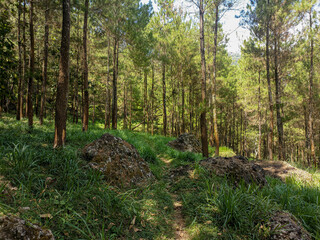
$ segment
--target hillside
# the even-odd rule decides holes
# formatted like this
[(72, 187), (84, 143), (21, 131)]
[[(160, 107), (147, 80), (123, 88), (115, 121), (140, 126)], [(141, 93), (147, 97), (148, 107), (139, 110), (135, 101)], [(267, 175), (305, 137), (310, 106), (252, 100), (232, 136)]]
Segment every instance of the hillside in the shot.
[[(271, 231), (268, 222), (278, 211), (284, 210), (294, 215), (315, 240), (320, 238), (320, 211), (319, 200), (320, 194), (319, 173), (312, 173), (313, 181), (303, 181), (293, 177), (283, 181), (267, 176), (268, 184), (262, 187), (255, 184), (246, 184), (242, 181), (236, 186), (231, 179), (210, 173), (198, 163), (203, 159), (200, 154), (179, 152), (166, 145), (172, 138), (144, 133), (116, 130), (106, 130), (98, 123), (90, 127), (89, 132), (82, 132), (80, 126), (68, 123), (67, 147), (59, 150), (53, 150), (53, 122), (46, 121), (42, 127), (36, 122), (33, 130), (29, 131), (26, 120), (17, 123), (11, 115), (5, 115), (0, 121), (0, 172), (2, 176), (0, 186), (0, 213), (14, 215), (51, 230), (56, 239), (269, 239), (276, 233)], [(98, 172), (87, 167), (80, 150), (87, 144), (100, 137), (106, 132), (119, 137), (134, 145), (142, 157), (148, 164), (155, 177), (146, 186), (124, 187), (108, 185)], [(10, 189), (6, 186), (5, 181), (10, 181)]]

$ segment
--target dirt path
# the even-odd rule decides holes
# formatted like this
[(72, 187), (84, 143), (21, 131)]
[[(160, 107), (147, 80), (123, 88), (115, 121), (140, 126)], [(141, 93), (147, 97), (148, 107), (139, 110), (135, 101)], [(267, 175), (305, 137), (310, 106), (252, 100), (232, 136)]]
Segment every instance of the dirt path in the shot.
[(276, 178), (280, 178), (284, 182), (287, 177), (294, 176), (298, 177), (300, 180), (309, 182), (314, 180), (313, 179), (312, 174), (311, 174), (304, 170), (294, 167), (288, 163), (287, 162), (279, 161), (266, 161), (262, 160), (264, 161), (255, 161), (255, 163), (259, 165), (265, 170), (266, 174)]
[[(174, 208), (174, 212), (173, 217), (174, 217), (173, 221), (173, 225), (175, 234), (174, 239), (181, 240), (187, 240), (191, 238), (189, 236), (185, 229), (186, 225), (185, 224), (185, 220), (182, 213), (182, 202), (178, 200), (179, 198), (179, 196), (173, 193), (171, 193), (171, 197), (173, 201)], [(161, 158), (161, 159), (166, 165), (169, 170), (171, 161), (165, 158)], [(172, 181), (176, 177), (175, 174), (174, 174), (169, 177), (172, 178)]]
[(178, 198), (178, 196), (174, 194), (171, 194), (172, 198), (174, 202), (174, 225), (175, 235), (175, 239), (185, 240), (189, 239), (189, 236), (185, 229), (185, 221), (182, 214), (182, 202), (177, 200)]

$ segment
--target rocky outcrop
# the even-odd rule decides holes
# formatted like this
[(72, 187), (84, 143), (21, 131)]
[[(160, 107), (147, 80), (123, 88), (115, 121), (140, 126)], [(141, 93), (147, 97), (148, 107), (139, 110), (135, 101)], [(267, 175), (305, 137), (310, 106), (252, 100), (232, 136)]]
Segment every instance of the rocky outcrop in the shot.
[(153, 176), (147, 164), (140, 156), (134, 146), (118, 137), (113, 136), (107, 133), (100, 138), (85, 146), (82, 152), (83, 157), (88, 161), (91, 167), (98, 170), (103, 174), (106, 181), (111, 184), (120, 186), (121, 185), (127, 186), (132, 184), (139, 185), (144, 183)]
[(53, 240), (55, 239), (51, 231), (46, 229), (43, 229), (37, 225), (33, 224), (14, 216), (0, 216), (0, 240)]
[(273, 214), (273, 215), (269, 221), (268, 225), (269, 225), (271, 232), (275, 232), (271, 235), (270, 239), (275, 240), (310, 240), (312, 239), (309, 233), (305, 230), (301, 224), (292, 214), (282, 211), (278, 211)]
[(201, 144), (200, 142), (193, 134), (189, 133), (183, 133), (185, 134), (181, 134), (178, 138), (174, 140), (169, 142), (168, 145), (169, 146), (180, 151), (186, 152), (190, 152), (201, 153), (202, 151)]
[(254, 182), (260, 185), (265, 185), (267, 182), (265, 178), (265, 174), (263, 169), (258, 165), (248, 161), (245, 157), (239, 156), (232, 157), (220, 157), (208, 158), (204, 160), (200, 161), (200, 165), (209, 171), (219, 176), (225, 176), (232, 181), (237, 185), (242, 180), (248, 184)]

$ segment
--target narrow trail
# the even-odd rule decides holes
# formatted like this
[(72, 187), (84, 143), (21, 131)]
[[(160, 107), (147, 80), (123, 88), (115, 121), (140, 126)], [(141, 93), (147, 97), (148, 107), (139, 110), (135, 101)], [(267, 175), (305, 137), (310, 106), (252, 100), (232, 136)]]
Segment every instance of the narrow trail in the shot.
[[(190, 239), (190, 238), (186, 230), (185, 229), (186, 227), (185, 220), (182, 213), (182, 202), (178, 200), (179, 198), (180, 197), (176, 194), (172, 193), (170, 194), (173, 201), (174, 208), (174, 212), (173, 217), (174, 217), (173, 222), (174, 232), (175, 234), (174, 239), (181, 240), (186, 240)], [(166, 164), (166, 165), (169, 170), (170, 166), (171, 161), (167, 159), (163, 158), (160, 159)]]
[(190, 239), (189, 238), (189, 236), (185, 229), (185, 221), (182, 214), (182, 202), (177, 200), (178, 198), (178, 196), (174, 194), (171, 194), (172, 198), (174, 201), (174, 225), (175, 235), (175, 239), (186, 240)]

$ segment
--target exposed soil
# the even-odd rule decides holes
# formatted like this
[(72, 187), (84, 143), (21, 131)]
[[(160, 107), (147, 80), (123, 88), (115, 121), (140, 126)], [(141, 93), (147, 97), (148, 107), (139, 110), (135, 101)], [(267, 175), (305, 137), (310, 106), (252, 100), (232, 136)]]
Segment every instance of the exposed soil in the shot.
[(89, 162), (89, 166), (99, 171), (103, 174), (106, 181), (112, 185), (128, 186), (132, 184), (139, 185), (146, 183), (149, 178), (150, 180), (153, 176), (146, 162), (141, 157), (135, 147), (127, 142), (118, 137), (113, 136), (107, 133), (100, 138), (85, 146), (82, 152), (83, 157)]
[(294, 176), (298, 177), (300, 180), (305, 181), (313, 181), (312, 175), (306, 171), (294, 167), (288, 163), (287, 162), (279, 161), (254, 161), (254, 163), (259, 165), (259, 166), (263, 168), (266, 174), (279, 179), (283, 181), (285, 181), (285, 179), (289, 177)]
[(239, 156), (235, 156), (233, 157), (220, 157), (208, 158), (200, 161), (200, 165), (202, 166), (210, 172), (212, 172), (218, 176), (224, 177), (225, 176), (230, 180), (234, 182), (235, 185), (237, 185), (242, 181), (248, 184), (254, 182), (260, 185), (265, 185), (267, 182), (265, 178), (265, 173), (263, 169), (258, 165), (252, 162), (249, 162), (245, 157)]
[(178, 138), (174, 140), (169, 142), (168, 145), (169, 146), (180, 151), (186, 152), (190, 152), (201, 153), (202, 151), (201, 144), (200, 142), (193, 134), (189, 133), (183, 133), (185, 134), (181, 134)]
[(184, 218), (182, 214), (182, 202), (177, 200), (178, 198), (178, 196), (174, 194), (171, 194), (171, 196), (174, 201), (174, 225), (175, 235), (175, 239), (185, 240), (189, 239), (189, 235), (188, 234), (185, 230), (185, 222)]
[[(178, 196), (175, 194), (171, 193), (171, 198), (173, 199), (174, 205), (174, 212), (173, 216), (174, 218), (173, 222), (174, 232), (174, 239), (186, 240), (191, 239), (185, 229), (186, 225), (185, 224), (185, 220), (182, 213), (182, 202), (178, 200)], [(168, 176), (172, 182), (178, 180), (180, 177), (187, 176), (190, 171), (190, 167), (188, 166), (181, 166), (170, 171), (169, 172)], [(170, 161), (168, 159), (162, 158), (160, 159), (168, 166), (170, 165)]]
[(269, 225), (271, 229), (274, 233), (271, 237), (272, 240), (310, 240), (312, 239), (308, 232), (303, 228), (301, 224), (292, 214), (282, 211), (278, 211), (273, 214), (273, 215), (270, 220), (268, 225)]

